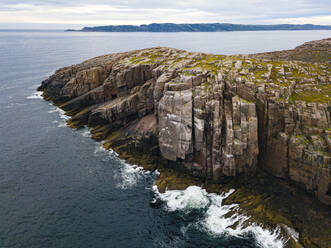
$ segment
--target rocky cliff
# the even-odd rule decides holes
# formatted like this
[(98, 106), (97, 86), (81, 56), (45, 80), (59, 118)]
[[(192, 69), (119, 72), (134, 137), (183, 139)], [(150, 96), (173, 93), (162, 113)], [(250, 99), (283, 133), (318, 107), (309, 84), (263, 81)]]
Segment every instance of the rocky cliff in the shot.
[(293, 60), (307, 62), (319, 62), (330, 63), (331, 59), (331, 38), (329, 38), (320, 40), (307, 42), (299, 46), (294, 49), (290, 50), (277, 51), (264, 53), (252, 54), (247, 57), (252, 58), (274, 60)]
[(331, 205), (331, 101), (330, 68), (328, 63), (316, 63), (312, 64), (304, 62), (264, 60), (257, 58), (238, 56), (226, 56), (189, 52), (170, 48), (158, 47), (149, 49), (107, 55), (94, 58), (79, 64), (57, 70), (55, 74), (45, 80), (39, 88), (47, 100), (51, 100), (73, 117), (68, 122), (69, 126), (77, 128), (88, 124), (95, 139), (105, 141), (105, 147), (112, 147), (124, 157), (144, 155), (148, 164), (154, 168), (160, 164), (184, 171), (191, 175), (219, 183), (227, 178), (239, 175), (253, 176), (257, 169), (262, 169), (275, 176), (292, 182), (314, 195), (321, 201)]

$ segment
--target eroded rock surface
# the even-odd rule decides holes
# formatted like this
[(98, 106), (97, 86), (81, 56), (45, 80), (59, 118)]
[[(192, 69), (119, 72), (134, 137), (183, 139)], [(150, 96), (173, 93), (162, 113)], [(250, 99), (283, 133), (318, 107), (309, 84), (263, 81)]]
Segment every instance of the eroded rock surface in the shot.
[(253, 175), (257, 168), (261, 168), (273, 175), (293, 182), (315, 195), (324, 203), (331, 204), (331, 123), (330, 119), (331, 103), (330, 68), (328, 63), (310, 63), (287, 61), (268, 61), (259, 59), (186, 52), (182, 50), (161, 47), (101, 56), (70, 67), (62, 68), (42, 83), (39, 89), (43, 91), (46, 99), (51, 100), (73, 116), (69, 123), (73, 128), (88, 124), (100, 140), (110, 138), (109, 146), (112, 147), (116, 131), (124, 128), (120, 141), (115, 142), (122, 152), (150, 151), (167, 162), (171, 166), (183, 169), (192, 175), (221, 183), (223, 178), (236, 176), (240, 174)]

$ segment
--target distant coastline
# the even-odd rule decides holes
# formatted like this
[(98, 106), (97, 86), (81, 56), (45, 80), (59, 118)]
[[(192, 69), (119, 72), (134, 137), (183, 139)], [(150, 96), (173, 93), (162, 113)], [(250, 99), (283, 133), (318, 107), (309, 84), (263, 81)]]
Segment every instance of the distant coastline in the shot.
[(216, 32), (239, 31), (264, 31), (287, 30), (331, 30), (331, 25), (324, 25), (302, 24), (303, 25), (295, 24), (288, 24), (266, 25), (246, 25), (242, 24), (220, 23), (212, 23), (190, 24), (161, 23), (152, 23), (154, 24), (132, 25), (111, 25), (105, 26), (85, 27), (79, 30), (71, 29), (65, 30), (73, 32), (75, 31), (86, 32)]

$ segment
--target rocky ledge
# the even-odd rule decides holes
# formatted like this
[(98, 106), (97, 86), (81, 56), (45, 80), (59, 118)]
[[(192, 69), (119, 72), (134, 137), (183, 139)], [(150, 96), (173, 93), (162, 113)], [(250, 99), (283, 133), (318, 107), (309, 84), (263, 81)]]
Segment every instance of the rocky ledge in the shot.
[(105, 148), (112, 148), (125, 158), (133, 159), (150, 168), (161, 166), (169, 167), (209, 181), (219, 183), (239, 175), (252, 176), (260, 169), (276, 177), (292, 182), (315, 196), (324, 203), (331, 204), (331, 104), (330, 65), (326, 63), (311, 63), (295, 61), (285, 61), (265, 60), (261, 57), (227, 56), (189, 52), (165, 47), (157, 47), (149, 49), (107, 55), (94, 58), (79, 64), (57, 70), (55, 74), (46, 79), (39, 88), (43, 93), (44, 98), (52, 101), (67, 112), (72, 117), (68, 122), (69, 127), (78, 128), (88, 124), (95, 139), (104, 141)]

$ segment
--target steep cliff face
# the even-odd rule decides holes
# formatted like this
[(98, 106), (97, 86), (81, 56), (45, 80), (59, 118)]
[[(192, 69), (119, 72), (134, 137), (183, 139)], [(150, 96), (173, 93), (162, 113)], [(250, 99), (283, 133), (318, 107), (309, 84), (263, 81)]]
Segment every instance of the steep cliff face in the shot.
[(331, 123), (330, 119), (331, 103), (330, 69), (328, 64), (312, 64), (289, 61), (267, 61), (258, 59), (187, 52), (182, 50), (160, 47), (97, 57), (77, 65), (61, 69), (42, 83), (38, 90), (43, 90), (45, 99), (52, 100), (72, 116), (68, 123), (72, 127), (91, 126), (94, 137), (99, 140), (106, 140), (107, 147), (117, 146), (119, 153), (151, 153), (171, 166), (183, 170), (192, 175), (221, 183), (224, 177), (232, 177), (240, 174), (253, 175), (258, 166), (273, 175), (293, 182), (312, 193), (325, 203), (331, 204)]

